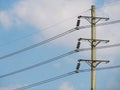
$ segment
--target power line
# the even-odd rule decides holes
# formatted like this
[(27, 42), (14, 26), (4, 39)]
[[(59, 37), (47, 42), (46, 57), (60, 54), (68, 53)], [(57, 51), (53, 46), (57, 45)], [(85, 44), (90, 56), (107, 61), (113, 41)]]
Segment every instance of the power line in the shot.
[(39, 46), (47, 43), (61, 37), (66, 35), (76, 30), (77, 29), (71, 29), (67, 31), (62, 33), (50, 38), (40, 42), (32, 45), (19, 50), (14, 52), (0, 57), (0, 60), (14, 55), (24, 52), (31, 49)]
[[(55, 57), (42, 62), (29, 66), (25, 68), (14, 71), (0, 76), (0, 78), (2, 78), (16, 74), (18, 74), (18, 73), (26, 71), (40, 66), (54, 61), (58, 60), (62, 58), (73, 54), (77, 52), (74, 50), (72, 51), (71, 51), (61, 55)], [(106, 48), (119, 47), (120, 45), (120, 43), (116, 44), (104, 46), (100, 46), (96, 48), (98, 49), (102, 49)], [(79, 51), (79, 52), (91, 50), (91, 48), (84, 48), (82, 49), (77, 50)]]
[(45, 61), (41, 62), (37, 64), (35, 64), (25, 68), (14, 71), (7, 74), (1, 75), (0, 78), (6, 77), (12, 75), (25, 71), (35, 68), (48, 63), (55, 61), (61, 58), (65, 57), (74, 53), (75, 53), (75, 51), (72, 51), (68, 52), (64, 54), (58, 56)]
[[(32, 45), (19, 50), (6, 55), (0, 57), (0, 60), (13, 56), (21, 53), (32, 49), (36, 47), (40, 46), (44, 44), (49, 43), (49, 42), (64, 36), (68, 34), (78, 30), (79, 29), (83, 29), (92, 27), (89, 25), (85, 25), (87, 26), (81, 26), (76, 28), (78, 29), (74, 28), (62, 33), (50, 38), (40, 42)], [(120, 20), (116, 20), (114, 21), (103, 23), (97, 24), (97, 26), (101, 26), (113, 24), (120, 23)]]
[[(60, 24), (64, 22), (74, 18), (78, 16), (78, 14), (72, 17), (67, 18), (56, 23), (52, 25), (48, 25), (48, 26), (40, 29), (44, 30), (47, 30)], [(13, 41), (7, 42), (5, 43), (0, 45), (0, 46), (4, 46), (15, 42), (23, 39), (34, 35), (35, 34), (37, 34), (41, 31), (36, 31), (36, 32), (29, 34), (20, 38), (14, 39)], [(111, 6), (115, 5), (117, 4), (116, 3), (111, 2), (110, 1), (108, 5), (104, 5), (104, 6), (100, 8), (95, 8), (98, 9), (102, 9), (102, 8)], [(87, 12), (91, 9), (87, 9), (89, 10), (86, 10), (82, 12), (79, 13), (79, 15), (83, 13)], [(93, 0), (92, 2), (95, 4), (95, 1)], [(119, 2), (120, 4), (119, 0), (118, 2), (117, 5)], [(112, 5), (112, 3), (113, 3), (113, 4)]]
[[(61, 24), (62, 23), (69, 20), (77, 17), (78, 15), (79, 14), (75, 15), (77, 16), (69, 17), (56, 23), (51, 25), (46, 26), (48, 27), (41, 28), (41, 30), (45, 30), (44, 31), (54, 27)], [(4, 46), (9, 44), (23, 39), (34, 35), (35, 34), (41, 33), (39, 32), (41, 31), (36, 31), (36, 32), (29, 34), (20, 38), (14, 39), (14, 40), (0, 45), (1, 46), (3, 46), (4, 44)], [(82, 12), (78, 13), (81, 14), (89, 11), (91, 9), (87, 9), (89, 10), (86, 10)]]
[[(40, 86), (40, 85), (54, 81), (65, 77), (70, 76), (74, 74), (76, 74), (76, 72), (74, 71), (70, 72), (69, 72), (55, 77), (45, 80), (31, 84), (18, 88), (14, 89), (15, 90), (23, 90), (31, 88), (36, 86)], [(104, 67), (96, 68), (97, 71), (104, 70), (113, 69), (120, 68), (120, 65), (118, 65), (114, 66)], [(78, 73), (87, 72), (91, 71), (91, 69), (82, 69), (84, 70), (79, 70)]]

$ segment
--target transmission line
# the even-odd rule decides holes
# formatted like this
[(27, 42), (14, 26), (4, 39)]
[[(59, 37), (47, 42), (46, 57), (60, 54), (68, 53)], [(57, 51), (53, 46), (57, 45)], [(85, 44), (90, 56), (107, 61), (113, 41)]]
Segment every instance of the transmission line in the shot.
[[(19, 50), (6, 55), (0, 57), (0, 60), (13, 56), (17, 54), (19, 54), (26, 51), (30, 50), (36, 47), (40, 46), (44, 44), (49, 43), (49, 42), (64, 36), (68, 34), (78, 30), (79, 29), (83, 29), (92, 27), (89, 25), (85, 25), (87, 26), (81, 26), (76, 28), (78, 29), (74, 28), (62, 33), (50, 38), (40, 42), (32, 45)], [(97, 26), (101, 26), (113, 24), (120, 23), (120, 20), (116, 20), (114, 21), (103, 23), (97, 24)]]
[[(56, 26), (62, 23), (64, 23), (64, 22), (74, 18), (78, 16), (78, 14), (76, 16), (70, 17), (69, 17), (56, 23), (51, 25), (46, 26), (48, 27), (41, 28), (41, 30), (45, 30), (44, 31)], [(29, 34), (20, 38), (14, 40), (10, 42), (4, 43), (6, 44), (1, 44), (0, 46), (1, 46), (12, 43), (13, 42), (17, 42), (15, 41), (21, 40), (28, 37), (32, 36), (33, 34), (37, 34), (41, 31), (36, 31), (36, 32)], [(80, 14), (84, 13), (89, 11), (91, 9), (88, 9), (84, 11), (79, 13)]]
[[(72, 51), (71, 51), (61, 55), (55, 57), (42, 62), (29, 66), (25, 68), (14, 71), (0, 76), (0, 78), (2, 78), (16, 74), (22, 72), (35, 68), (48, 63), (55, 61), (67, 56), (71, 55), (75, 53), (78, 53), (74, 50)], [(109, 45), (105, 46), (100, 46), (96, 48), (98, 49), (102, 49), (115, 47), (119, 47), (120, 45), (120, 43), (118, 44)], [(79, 52), (91, 50), (91, 48), (84, 48), (82, 49), (77, 50), (79, 51)]]
[(15, 55), (26, 51), (39, 46), (47, 43), (61, 37), (66, 35), (76, 30), (77, 29), (72, 29), (70, 30), (69, 30), (65, 32), (62, 33), (50, 38), (40, 42), (32, 45), (24, 48), (20, 50), (14, 52), (3, 56), (1, 57), (0, 58), (1, 59), (2, 59)]
[(55, 61), (61, 58), (65, 57), (74, 53), (75, 53), (75, 51), (72, 51), (68, 52), (64, 54), (58, 56), (45, 61), (41, 62), (37, 64), (35, 64), (25, 68), (14, 71), (7, 74), (1, 75), (0, 78), (6, 77), (12, 75), (25, 71), (35, 68), (48, 63)]
[[(40, 85), (54, 81), (65, 77), (70, 76), (74, 74), (76, 74), (76, 73), (75, 71), (71, 71), (73, 72), (69, 72), (55, 77), (45, 80), (31, 84), (18, 88), (14, 89), (15, 90), (23, 90), (31, 88), (36, 86), (40, 86)], [(104, 67), (96, 68), (97, 71), (104, 70), (113, 69), (120, 68), (120, 65), (118, 65), (114, 66)], [(84, 70), (79, 70), (77, 73), (78, 73), (87, 72), (91, 71), (91, 69), (82, 69)]]

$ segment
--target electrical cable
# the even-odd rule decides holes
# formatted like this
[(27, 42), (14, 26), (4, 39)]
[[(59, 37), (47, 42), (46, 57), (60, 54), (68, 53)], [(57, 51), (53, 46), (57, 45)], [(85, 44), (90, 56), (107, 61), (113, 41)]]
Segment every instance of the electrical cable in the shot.
[[(68, 34), (78, 30), (78, 29), (82, 29), (89, 28), (92, 26), (90, 25), (85, 25), (87, 26), (83, 26), (77, 27), (77, 30), (76, 28), (68, 30), (68, 31), (62, 33), (50, 38), (40, 42), (32, 45), (19, 50), (8, 54), (0, 57), (0, 60), (13, 56), (21, 53), (32, 49), (36, 47), (40, 46), (44, 44), (49, 43), (49, 42), (64, 36)], [(97, 24), (97, 26), (101, 26), (113, 24), (120, 23), (120, 20), (116, 20), (114, 21), (103, 23)]]
[[(55, 77), (48, 79), (38, 82), (31, 84), (21, 87), (14, 89), (15, 90), (23, 90), (31, 88), (37, 86), (39, 86), (43, 84), (51, 82), (62, 78), (70, 76), (77, 73), (75, 72), (77, 71), (71, 71), (73, 72), (69, 72)], [(120, 65), (118, 65), (114, 66), (104, 67), (96, 68), (97, 71), (104, 70), (113, 69), (120, 68)], [(87, 72), (91, 71), (91, 69), (84, 69), (82, 70), (78, 70), (77, 74), (78, 73)]]
[[(69, 17), (56, 23), (51, 25), (46, 26), (48, 27), (41, 28), (41, 30), (45, 30), (44, 31), (56, 26), (64, 22), (77, 17), (78, 15), (79, 14), (75, 15), (77, 16)], [(21, 40), (34, 35), (35, 34), (41, 33), (39, 32), (41, 31), (36, 31), (36, 32), (29, 34), (20, 38), (15, 39), (12, 41), (2, 44), (0, 44), (0, 46), (4, 46), (17, 41)], [(88, 9), (84, 11), (79, 13), (80, 14), (84, 13), (89, 11), (91, 9)]]
[(50, 38), (40, 42), (32, 45), (24, 48), (20, 50), (14, 52), (0, 57), (0, 60), (14, 55), (18, 54), (31, 49), (39, 46), (47, 43), (61, 37), (66, 35), (76, 30), (77, 29), (72, 29), (70, 30), (69, 30), (65, 32), (62, 33)]
[(35, 64), (25, 68), (14, 71), (7, 74), (1, 75), (0, 78), (2, 78), (12, 75), (25, 71), (35, 68), (48, 63), (55, 61), (61, 58), (65, 57), (74, 53), (75, 53), (75, 51), (72, 51), (68, 52), (64, 54), (58, 56), (45, 61)]
[[(60, 59), (67, 56), (71, 55), (75, 53), (78, 53), (74, 50), (72, 51), (71, 51), (61, 55), (55, 57), (42, 62), (29, 66), (25, 68), (14, 71), (0, 76), (0, 78), (2, 78), (13, 75), (18, 73), (32, 69), (40, 66), (46, 64)], [(109, 45), (105, 46), (100, 46), (96, 48), (98, 49), (102, 49), (106, 48), (119, 47), (120, 45), (120, 43), (118, 44)], [(91, 48), (84, 48), (82, 49), (77, 50), (79, 51), (79, 52), (91, 50)]]

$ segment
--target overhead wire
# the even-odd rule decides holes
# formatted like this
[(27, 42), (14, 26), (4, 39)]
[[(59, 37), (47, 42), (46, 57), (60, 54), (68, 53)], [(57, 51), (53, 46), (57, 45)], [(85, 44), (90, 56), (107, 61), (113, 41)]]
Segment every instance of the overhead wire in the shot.
[[(7, 42), (3, 44), (0, 44), (0, 46), (4, 46), (15, 42), (27, 38), (27, 37), (33, 36), (34, 34), (38, 34), (40, 31), (36, 31), (37, 32), (32, 33), (22, 37), (15, 39), (13, 41)], [(72, 17), (70, 17), (60, 21), (52, 25), (49, 25), (50, 26), (44, 27), (44, 28), (41, 28), (42, 30), (47, 30), (58, 25), (66, 21), (68, 21), (70, 19), (74, 18), (78, 16), (78, 14)], [(108, 3), (108, 5), (104, 5), (104, 6), (102, 6), (101, 8), (96, 8), (96, 9), (102, 9), (102, 8), (108, 7), (108, 6), (116, 5), (116, 3), (113, 3), (113, 1)], [(84, 11), (79, 13), (79, 14), (82, 14), (82, 13), (88, 12), (90, 9), (88, 9)], [(95, 4), (95, 0), (92, 0), (93, 6)], [(117, 4), (120, 3), (119, 0), (117, 2), (118, 2)], [(113, 4), (112, 3), (113, 3)]]
[[(23, 90), (31, 88), (36, 86), (40, 86), (40, 85), (48, 83), (62, 78), (70, 76), (74, 74), (81, 73), (86, 72), (88, 72), (92, 70), (90, 69), (85, 69), (81, 70), (77, 70), (79, 71), (76, 73), (76, 71), (69, 72), (55, 77), (48, 79), (38, 82), (24, 86), (14, 89), (15, 90)], [(116, 65), (116, 66), (102, 67), (96, 68), (97, 71), (103, 70), (114, 69), (120, 68), (120, 65)]]
[[(20, 73), (21, 72), (23, 72), (34, 68), (39, 67), (43, 65), (51, 62), (56, 61), (64, 57), (71, 55), (75, 53), (78, 53), (74, 50), (72, 51), (70, 51), (61, 55), (55, 57), (42, 62), (29, 66), (25, 68), (14, 71), (3, 75), (0, 75), (0, 78), (8, 77), (9, 76)], [(120, 43), (111, 45), (101, 46), (97, 47), (97, 49), (103, 49), (108, 48), (119, 47), (120, 45)], [(84, 48), (82, 49), (77, 50), (79, 51), (79, 52), (91, 50), (91, 48)]]
[[(79, 31), (77, 30), (80, 29), (90, 28), (92, 26), (90, 25), (85, 25), (87, 26), (81, 26), (76, 28), (78, 29), (75, 28), (69, 30), (57, 35), (47, 39), (38, 43), (32, 45), (19, 50), (8, 54), (6, 55), (1, 56), (0, 59), (0, 60), (13, 56), (21, 53), (32, 49), (34, 48), (42, 45), (50, 42), (61, 37), (62, 37), (75, 31)], [(120, 20), (116, 20), (114, 21), (102, 23), (97, 24), (97, 26), (101, 26), (113, 24), (120, 23)]]
[[(72, 32), (76, 31), (75, 27), (74, 29), (72, 29), (70, 30), (55, 36), (56, 37), (53, 37), (39, 43), (32, 45), (28, 47), (15, 52), (4, 56), (0, 57), (0, 59), (3, 59), (17, 54), (31, 49), (39, 46), (51, 41), (63, 36), (64, 36)], [(51, 78), (47, 80), (36, 83), (23, 87), (15, 89), (16, 90), (22, 90), (30, 88), (36, 86), (44, 84), (49, 82), (54, 81), (61, 78), (75, 74), (74, 70), (73, 72), (70, 72), (53, 78)], [(19, 70), (16, 72), (11, 73), (13, 74), (8, 74), (7, 76), (11, 75), (24, 71), (37, 67), (44, 64), (46, 64), (53, 61), (57, 60), (61, 58), (72, 54), (76, 52), (74, 51), (70, 51), (70, 52), (63, 54), (57, 57), (56, 57), (44, 62), (41, 62), (41, 64), (40, 63), (30, 67), (28, 67), (24, 69)], [(117, 21), (109, 22), (105, 23), (97, 24), (97, 26), (107, 25), (116, 23), (120, 23), (120, 20), (115, 20)], [(97, 47), (97, 49), (108, 48), (120, 46), (120, 44), (116, 44), (112, 45), (99, 47)], [(111, 67), (98, 68), (95, 70), (104, 70), (109, 69), (120, 68), (120, 66), (113, 66)], [(91, 70), (89, 69), (85, 69), (83, 70), (78, 71), (80, 72), (87, 72)], [(80, 28), (79, 29), (89, 28), (91, 26), (89, 25), (85, 26), (83, 26), (83, 28), (78, 27)], [(84, 48), (86, 49), (81, 49), (81, 51), (86, 51), (91, 49), (89, 48)], [(7, 75), (3, 76), (3, 77), (7, 77), (5, 76)], [(1, 75), (0, 77), (1, 79)]]
[[(49, 80), (45, 80), (37, 83), (31, 84), (27, 86), (15, 89), (16, 90), (22, 90), (26, 89), (40, 85), (53, 81), (54, 81), (61, 78), (75, 74), (74, 70), (73, 72), (70, 72), (56, 77), (48, 79)], [(69, 52), (64, 54), (56, 58), (56, 57), (52, 59), (50, 59), (47, 63), (46, 61), (41, 63), (42, 64), (39, 64), (35, 66), (24, 69), (25, 70), (27, 70), (35, 67), (41, 65), (54, 61), (58, 59), (72, 54), (76, 52), (75, 51), (71, 51)], [(98, 68), (95, 70), (104, 70), (109, 69), (120, 68), (120, 66), (113, 66), (111, 67)], [(98, 49), (106, 48), (110, 47), (108, 48), (113, 47), (115, 47), (120, 46), (120, 44), (118, 44), (114, 45), (106, 46), (102, 47), (98, 47)], [(104, 25), (108, 25), (114, 23), (119, 23), (120, 21), (119, 20), (111, 23), (107, 23), (101, 24), (103, 23), (97, 25), (99, 26)], [(78, 71), (80, 72), (86, 72), (90, 71), (90, 69), (87, 69), (83, 70)], [(25, 49), (25, 51), (31, 49), (29, 48), (27, 49)], [(90, 49), (91, 48), (86, 48), (86, 50), (85, 51)], [(89, 28), (89, 24), (88, 26), (85, 27), (88, 28)], [(55, 38), (55, 39), (59, 38), (59, 36)], [(51, 39), (47, 39), (51, 41), (53, 40)], [(23, 52), (22, 50), (21, 52), (17, 52), (19, 53)], [(43, 42), (44, 45), (46, 42)], [(37, 47), (37, 43), (35, 46), (36, 47)], [(32, 47), (30, 48), (34, 48), (34, 46)], [(22, 72), (21, 70), (20, 72)], [(61, 35), (60, 36), (61, 38)]]
[(48, 63), (55, 61), (61, 58), (65, 57), (74, 53), (75, 53), (75, 51), (71, 51), (66, 53), (55, 57), (42, 62), (35, 64), (25, 68), (14, 71), (7, 74), (1, 75), (0, 78), (2, 78), (12, 75), (25, 71), (35, 68)]
[(14, 55), (18, 54), (31, 49), (39, 46), (47, 43), (61, 37), (67, 35), (67, 34), (72, 32), (76, 29), (71, 29), (67, 31), (62, 33), (50, 38), (40, 42), (32, 45), (19, 50), (14, 52), (0, 57), (0, 60)]
[[(49, 25), (46, 27), (41, 28), (42, 32), (43, 30), (46, 31), (44, 30), (49, 30), (49, 29), (59, 25), (63, 23), (64, 23), (64, 22), (77, 17), (79, 15), (74, 15), (76, 16), (66, 18), (66, 19), (60, 21), (55, 23), (56, 24)], [(39, 31), (37, 31), (33, 33), (27, 35), (20, 38), (15, 39), (12, 41), (2, 44), (0, 44), (0, 46), (3, 46), (4, 44), (4, 46), (17, 41), (24, 39), (28, 37), (30, 37), (34, 35), (35, 34), (36, 34), (40, 33), (40, 29)], [(84, 11), (79, 13), (80, 14), (88, 12), (90, 9), (88, 9)]]

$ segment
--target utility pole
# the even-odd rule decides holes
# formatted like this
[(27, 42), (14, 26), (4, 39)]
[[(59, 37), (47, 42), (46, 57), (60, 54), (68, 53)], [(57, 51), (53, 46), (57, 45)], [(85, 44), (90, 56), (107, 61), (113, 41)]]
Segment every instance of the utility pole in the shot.
[(81, 42), (79, 41), (88, 41), (90, 43), (91, 47), (91, 60), (84, 60), (82, 59), (78, 60), (78, 63), (76, 69), (76, 73), (77, 73), (80, 66), (80, 62), (83, 61), (87, 63), (89, 66), (90, 64), (91, 70), (91, 90), (96, 90), (96, 68), (99, 64), (103, 62), (107, 63), (110, 61), (106, 60), (96, 60), (96, 47), (99, 43), (104, 42), (106, 43), (110, 41), (108, 40), (104, 40), (96, 39), (96, 23), (98, 22), (102, 19), (106, 20), (106, 22), (109, 18), (100, 17), (96, 17), (96, 12), (95, 5), (92, 5), (91, 8), (91, 16), (78, 16), (77, 26), (76, 24), (77, 27), (75, 28), (78, 29), (80, 23), (80, 19), (83, 18), (87, 20), (91, 25), (91, 39), (82, 38), (78, 39), (78, 41), (77, 46), (75, 51), (77, 51), (78, 53)]
[[(91, 39), (93, 39), (91, 40), (96, 39), (96, 19), (93, 17), (97, 17), (96, 16), (95, 6), (93, 6), (95, 5), (91, 6)], [(94, 68), (95, 64), (96, 63), (92, 63), (91, 66), (91, 90), (96, 90), (96, 69), (95, 71), (96, 67), (95, 66)], [(96, 47), (94, 45), (97, 43), (92, 41), (91, 43), (91, 58), (92, 62), (94, 62), (96, 59)]]

